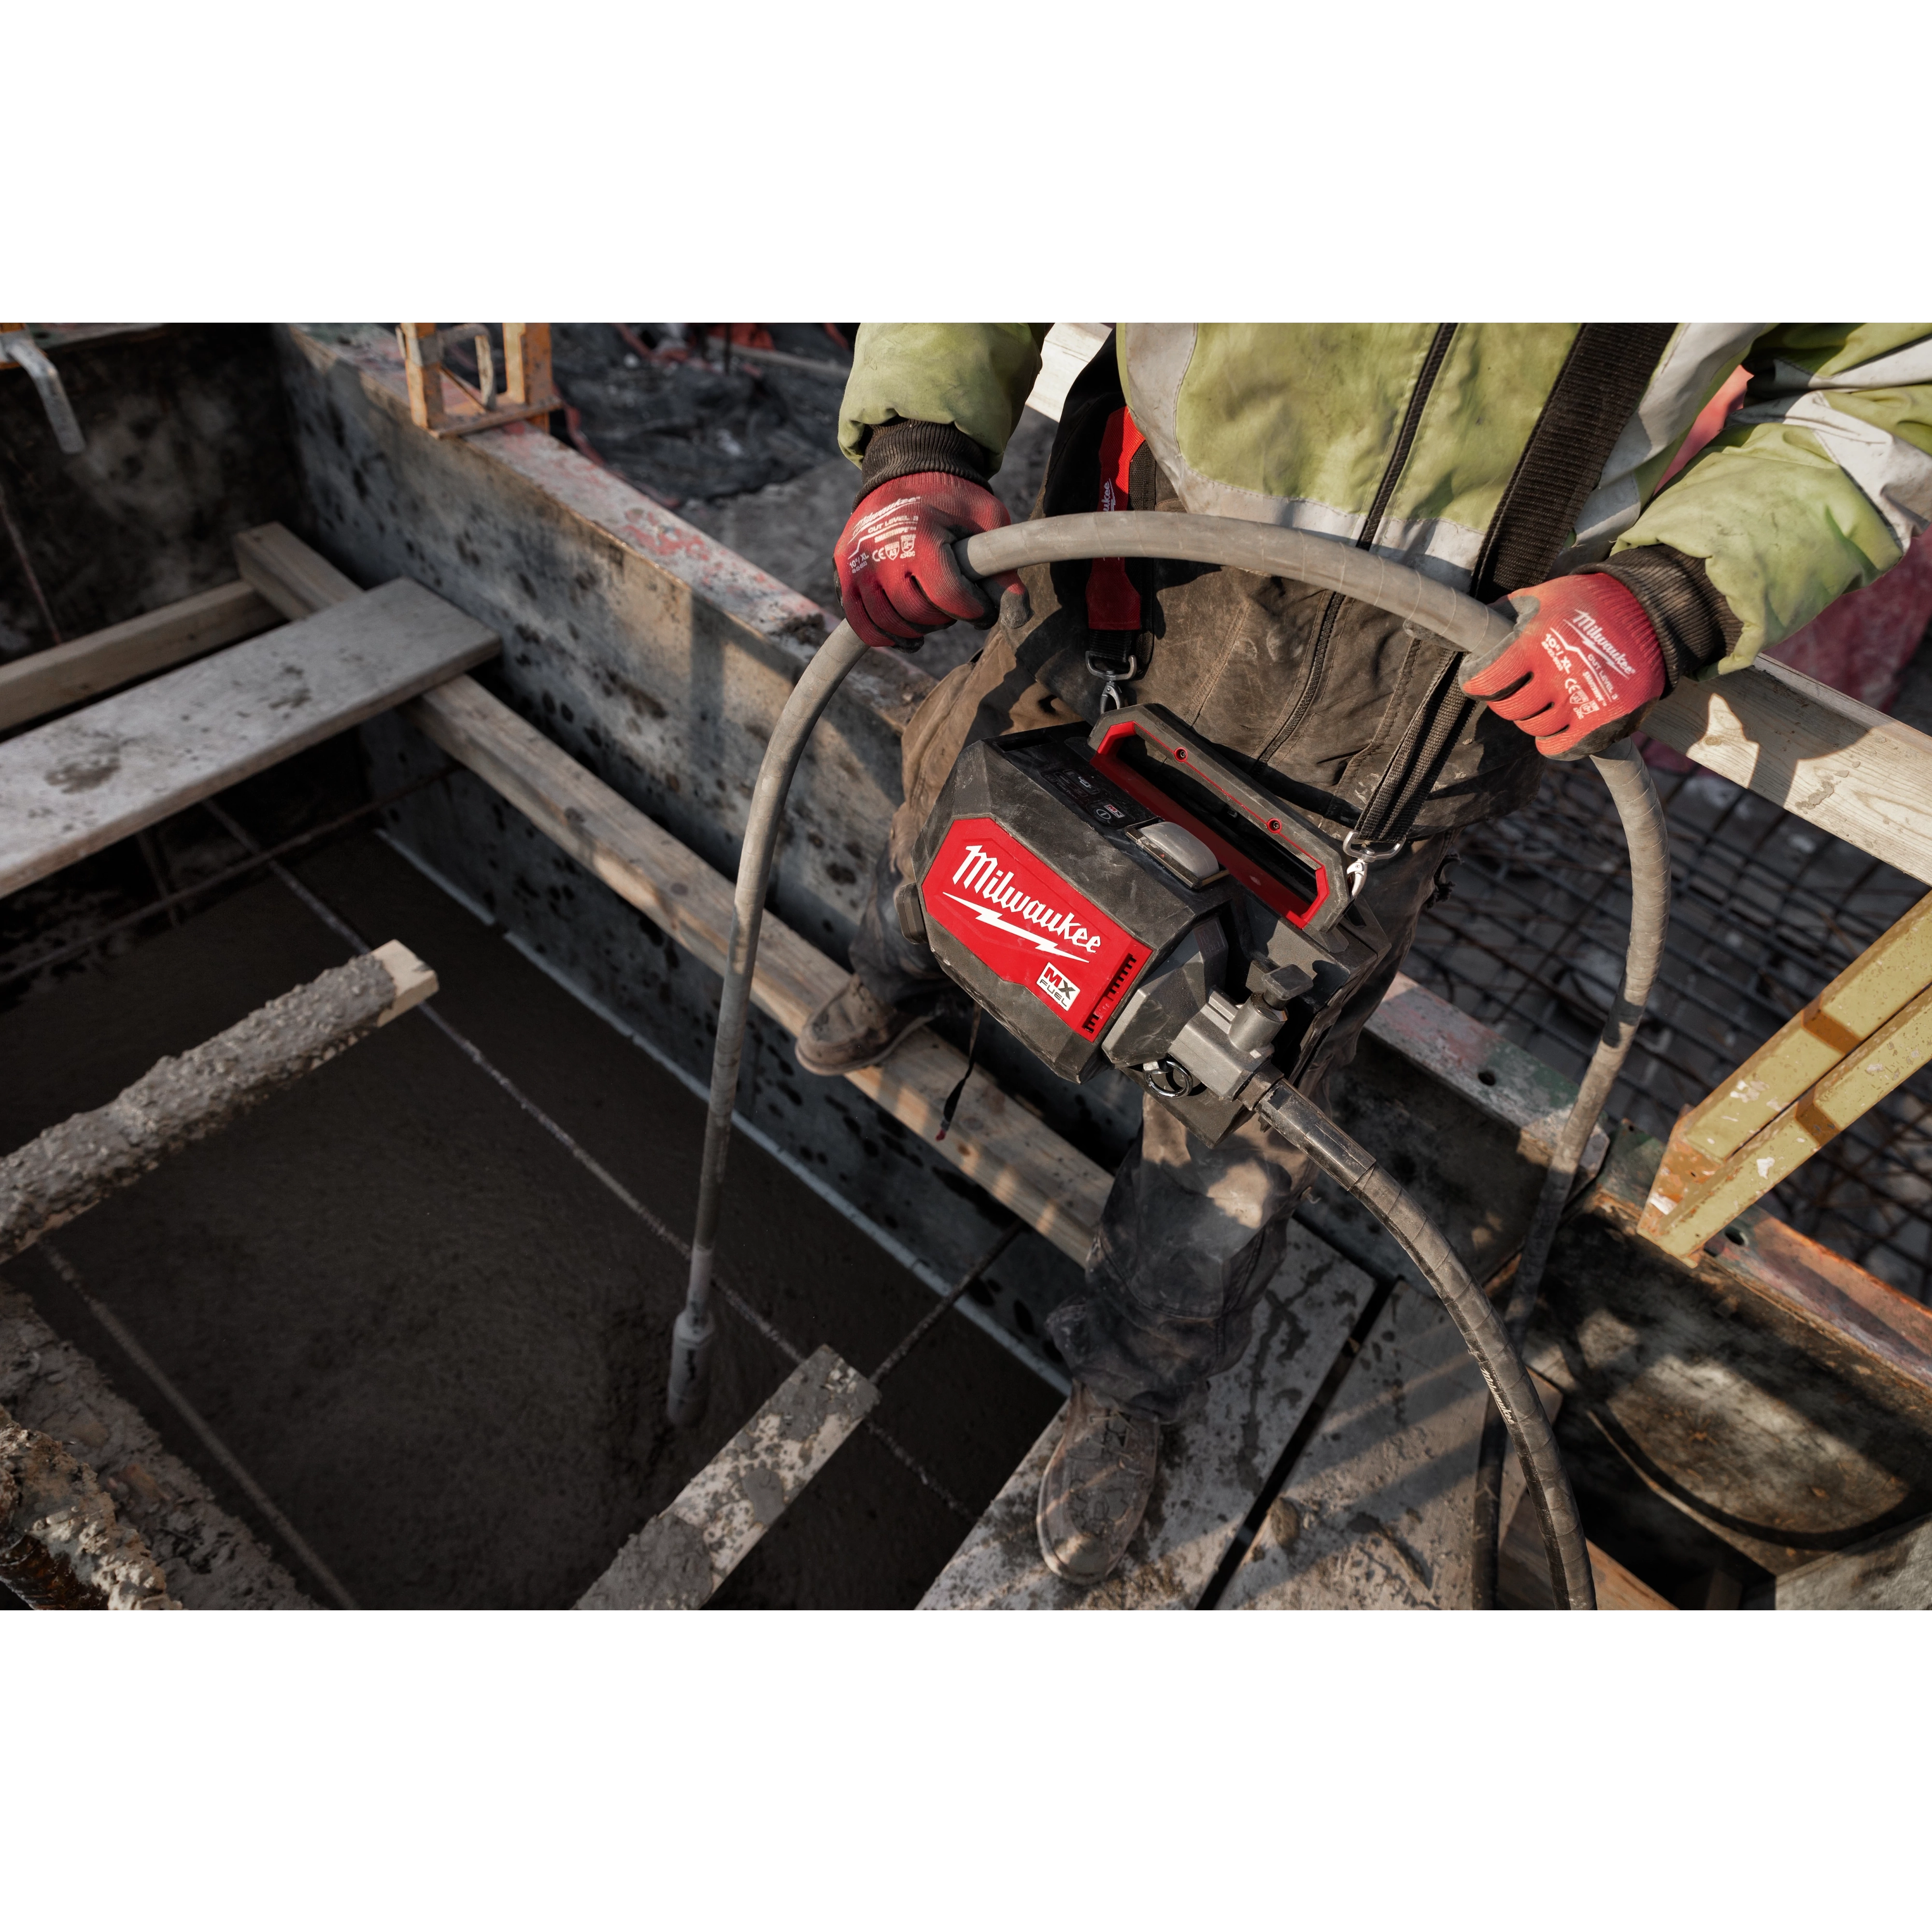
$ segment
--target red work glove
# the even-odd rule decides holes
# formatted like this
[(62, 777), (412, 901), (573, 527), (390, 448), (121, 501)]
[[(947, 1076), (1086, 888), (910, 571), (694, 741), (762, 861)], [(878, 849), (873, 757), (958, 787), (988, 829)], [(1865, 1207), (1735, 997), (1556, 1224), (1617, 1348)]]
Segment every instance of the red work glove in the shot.
[[(961, 476), (922, 472), (879, 485), (859, 502), (838, 542), (835, 560), (845, 617), (866, 644), (880, 648), (915, 641), (956, 621), (986, 622), (992, 608), (979, 586), (959, 569), (950, 546), (963, 536), (1006, 526), (1011, 521), (1007, 509), (991, 491)], [(986, 580), (995, 593), (1019, 584), (1016, 575), (1008, 574)]]
[(1664, 692), (1666, 680), (1661, 652), (1652, 624), (1633, 593), (1612, 576), (1567, 575), (1512, 594), (1510, 602), (1520, 620), (1515, 634), (1494, 658), (1463, 674), (1460, 688), (1534, 738), (1545, 757), (1579, 756), (1600, 752), (1634, 728), (1636, 717)]

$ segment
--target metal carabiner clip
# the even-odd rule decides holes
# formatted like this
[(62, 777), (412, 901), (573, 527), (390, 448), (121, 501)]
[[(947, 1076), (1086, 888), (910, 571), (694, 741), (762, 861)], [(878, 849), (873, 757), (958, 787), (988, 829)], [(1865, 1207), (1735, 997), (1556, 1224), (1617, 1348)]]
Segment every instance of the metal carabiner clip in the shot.
[(1124, 668), (1105, 658), (1099, 652), (1090, 650), (1085, 653), (1085, 662), (1090, 674), (1105, 680), (1100, 707), (1102, 712), (1123, 706), (1119, 688), (1120, 681), (1132, 682), (1138, 676), (1138, 657), (1130, 654), (1126, 658)]
[(1400, 854), (1406, 848), (1406, 839), (1378, 845), (1375, 842), (1360, 840), (1355, 830), (1346, 832), (1342, 842), (1343, 852), (1352, 860), (1346, 870), (1352, 898), (1358, 896), (1365, 887), (1370, 868)]

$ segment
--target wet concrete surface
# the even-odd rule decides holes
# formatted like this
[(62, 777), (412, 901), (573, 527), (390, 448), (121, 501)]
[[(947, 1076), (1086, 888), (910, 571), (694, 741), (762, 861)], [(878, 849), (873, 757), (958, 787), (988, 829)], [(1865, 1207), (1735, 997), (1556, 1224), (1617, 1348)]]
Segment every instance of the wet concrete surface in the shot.
[[(416, 1012), (64, 1229), (60, 1246), (88, 1292), (114, 1311), (363, 1604), (392, 1608), (568, 1605), (792, 1370), (785, 1353), (726, 1310), (707, 1420), (686, 1437), (660, 1419), (670, 1324), (682, 1296), (684, 1263)], [(437, 971), (436, 1008), (664, 1222), (682, 1232), (692, 1214), (703, 1114), (698, 1100), (376, 838), (358, 835), (304, 860), (298, 874), (373, 943), (400, 938)], [(106, 962), (38, 991), (0, 1018), (0, 1146), (14, 1147), (344, 958), (344, 944), (273, 880), (250, 886)], [(720, 1271), (801, 1352), (826, 1342), (868, 1372), (932, 1304), (930, 1292), (779, 1163), (742, 1139), (735, 1148)], [(970, 1527), (874, 1436), (861, 1431), (756, 1550), (717, 1600), (736, 1607), (888, 1607), (913, 1604)], [(965, 1319), (951, 1313), (889, 1382), (874, 1420), (972, 1511), (990, 1500), (1058, 1405), (1054, 1392)], [(89, 1352), (161, 1435), (310, 1588), (313, 1582), (43, 1257), (31, 1250), (4, 1270), (56, 1330)]]

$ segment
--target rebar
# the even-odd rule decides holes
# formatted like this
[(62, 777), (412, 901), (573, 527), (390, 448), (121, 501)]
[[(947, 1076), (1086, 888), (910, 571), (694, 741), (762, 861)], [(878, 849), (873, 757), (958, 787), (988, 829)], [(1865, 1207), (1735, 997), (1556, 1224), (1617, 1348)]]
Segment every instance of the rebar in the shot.
[[(1701, 1099), (1925, 893), (1925, 886), (1729, 782), (1698, 772), (1657, 774), (1672, 854), (1672, 924), (1657, 992), (1608, 1110), (1662, 1140), (1682, 1108)], [(1587, 772), (1563, 765), (1549, 770), (1534, 812), (1466, 832), (1454, 896), (1426, 911), (1404, 970), (1573, 1078), (1580, 1075), (1622, 944), (1629, 900), (1622, 842)], [(1921, 1300), (1932, 1300), (1932, 1069), (1912, 1077), (1766, 1197), (1765, 1205), (1792, 1225)]]

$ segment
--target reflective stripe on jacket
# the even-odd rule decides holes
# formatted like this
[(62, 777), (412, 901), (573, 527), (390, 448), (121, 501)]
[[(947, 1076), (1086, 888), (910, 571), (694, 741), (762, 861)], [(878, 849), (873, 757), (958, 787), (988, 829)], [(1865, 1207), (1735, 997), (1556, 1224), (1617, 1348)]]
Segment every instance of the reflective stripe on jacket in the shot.
[[(1893, 564), (1932, 517), (1932, 324), (1680, 324), (1582, 509), (1556, 568), (1573, 568), (1650, 544), (1702, 560), (1739, 628), (1718, 670), (1735, 669)], [(1430, 324), (1121, 325), (1116, 337), (1122, 382), (1137, 422), (1187, 508), (1356, 538), (1364, 528), (1438, 329)], [(1404, 464), (1376, 528), (1372, 548), (1462, 589), (1580, 326), (1476, 323), (1457, 327), (1429, 387)], [(1037, 372), (1047, 324), (866, 325), (861, 328), (841, 416), (840, 446), (856, 462), (872, 428), (896, 420), (950, 423), (981, 445), (996, 468)], [(1752, 382), (1725, 431), (1660, 494), (1652, 494), (1698, 412), (1742, 360)]]

